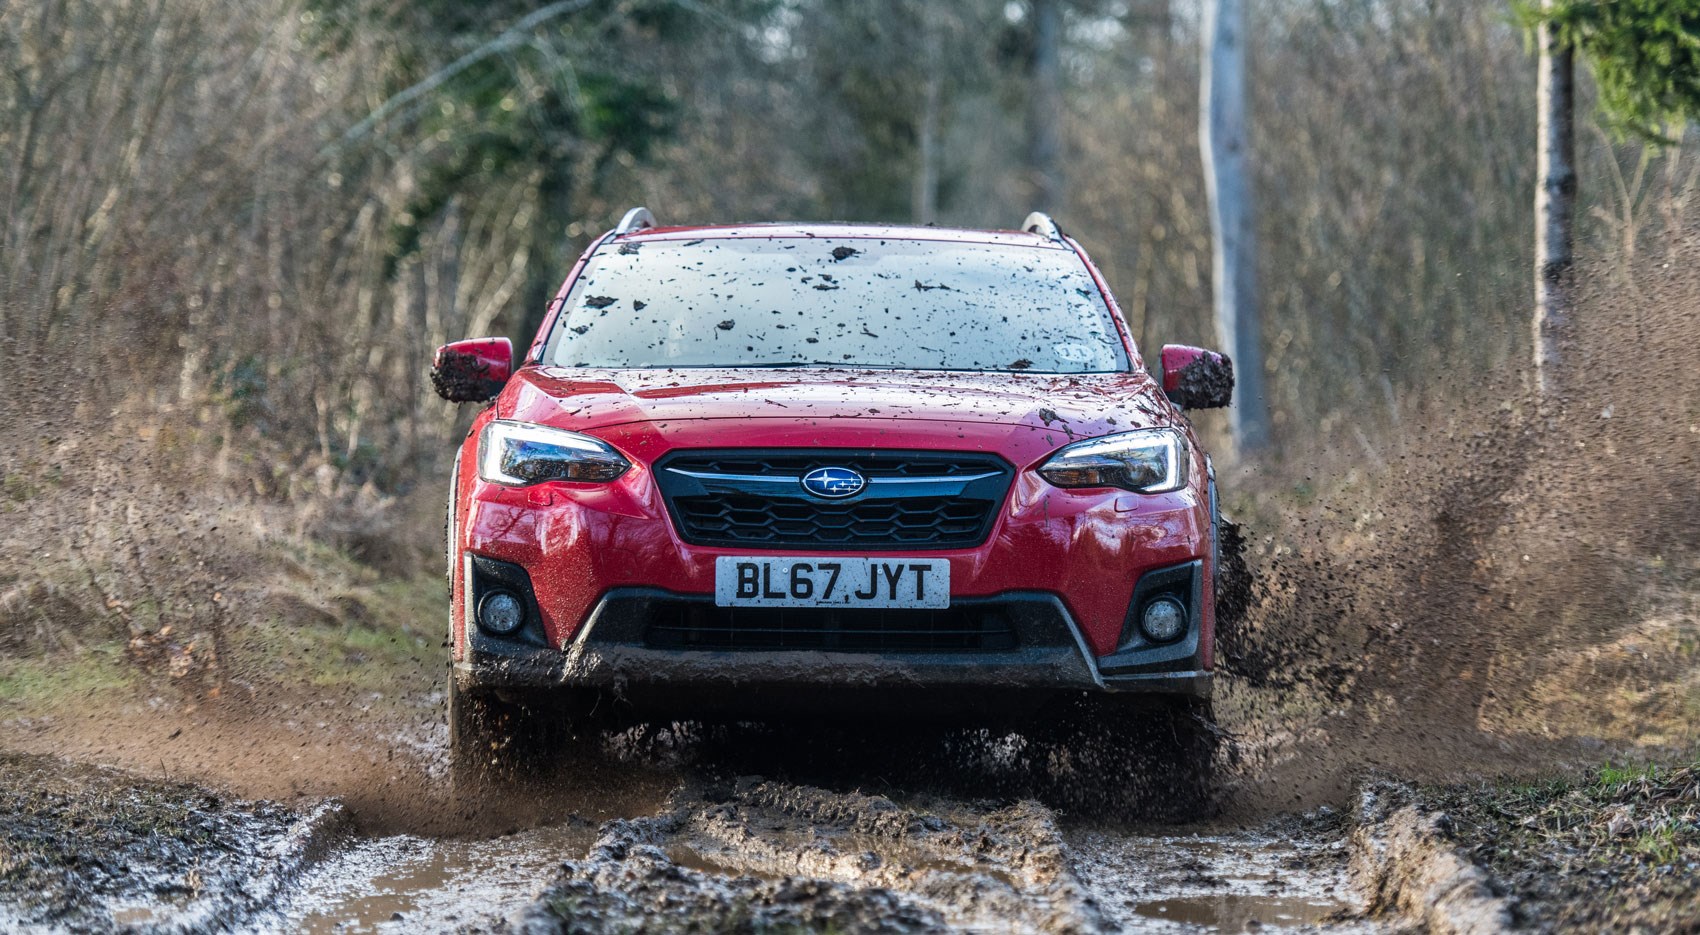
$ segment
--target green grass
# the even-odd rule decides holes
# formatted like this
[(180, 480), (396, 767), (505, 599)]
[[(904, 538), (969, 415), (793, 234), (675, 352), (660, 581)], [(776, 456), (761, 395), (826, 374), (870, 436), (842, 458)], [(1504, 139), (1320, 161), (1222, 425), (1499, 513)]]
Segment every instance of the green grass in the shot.
[(124, 658), (121, 647), (102, 645), (75, 653), (0, 660), (0, 708), (18, 711), (36, 711), (55, 706), (69, 700), (86, 701), (130, 690), (137, 684), (137, 674)]
[[(436, 685), (444, 651), (448, 603), (441, 578), (427, 571), (405, 577), (387, 576), (337, 550), (314, 542), (261, 543), (257, 576), (239, 583), (240, 592), (253, 597), (224, 620), (218, 654), (222, 675), (266, 691), (267, 685), (283, 688), (369, 690), (400, 699)], [(124, 626), (79, 633), (79, 640), (41, 652), (0, 659), (0, 716), (37, 716), (120, 700), (141, 690), (167, 691), (175, 686), (164, 667), (142, 666), (126, 651)], [(196, 608), (162, 605), (148, 598), (127, 604), (127, 626), (152, 634), (168, 623), (179, 633), (197, 633)], [(60, 562), (41, 572), (63, 574), (50, 590), (82, 605), (87, 620), (109, 613), (91, 590), (71, 573), (79, 570)], [(185, 689), (202, 690), (214, 684), (200, 676)]]
[(269, 584), (273, 589), (321, 612), (309, 620), (275, 617), (229, 632), (235, 663), (277, 681), (321, 688), (365, 688), (394, 692), (419, 686), (421, 673), (436, 673), (445, 652), (441, 645), (447, 628), (447, 597), (441, 580), (427, 572), (407, 578), (385, 577), (336, 550), (310, 543), (290, 546), (276, 564), (278, 573)]
[(1678, 828), (1672, 820), (1664, 820), (1652, 829), (1640, 834), (1633, 845), (1633, 851), (1648, 858), (1656, 865), (1665, 866), (1675, 866), (1682, 857), (1682, 843), (1678, 838)]
[(1657, 779), (1659, 770), (1657, 764), (1649, 763), (1638, 766), (1615, 766), (1609, 762), (1597, 773), (1597, 783), (1601, 791), (1609, 793), (1631, 783)]

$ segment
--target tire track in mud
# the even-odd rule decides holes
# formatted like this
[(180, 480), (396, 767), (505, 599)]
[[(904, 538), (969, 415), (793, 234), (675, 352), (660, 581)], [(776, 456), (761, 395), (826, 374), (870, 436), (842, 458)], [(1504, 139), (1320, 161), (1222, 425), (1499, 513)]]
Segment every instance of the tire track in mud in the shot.
[(745, 778), (734, 785), (685, 792), (661, 815), (606, 824), (587, 858), (567, 865), (562, 879), (527, 915), (541, 929), (553, 922), (563, 931), (617, 931), (639, 926), (707, 930), (734, 928), (748, 920), (757, 926), (884, 931), (932, 931), (952, 927), (1006, 931), (1099, 932), (1108, 924), (1072, 873), (1051, 811), (1031, 801), (983, 810), (945, 801), (912, 808), (882, 797)]
[(688, 781), (653, 815), (594, 823), (579, 819), (479, 842), (398, 837), (371, 839), (323, 866), (267, 924), (303, 931), (510, 931), (570, 933), (801, 930), (893, 932), (980, 931), (992, 932), (1242, 931), (1259, 925), (1370, 932), (1356, 917), (1345, 867), (1344, 823), (1286, 818), (1256, 831), (1127, 831), (1065, 827), (1050, 809), (1034, 801), (986, 802), (922, 798), (909, 803), (877, 795), (746, 777), (726, 783)]

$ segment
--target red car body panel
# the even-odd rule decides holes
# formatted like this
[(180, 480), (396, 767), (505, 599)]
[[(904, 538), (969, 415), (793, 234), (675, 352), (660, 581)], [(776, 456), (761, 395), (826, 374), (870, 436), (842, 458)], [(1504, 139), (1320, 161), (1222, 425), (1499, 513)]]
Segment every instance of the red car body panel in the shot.
[[(949, 559), (953, 597), (989, 596), (1015, 591), (1055, 593), (1073, 617), (1090, 654), (1108, 656), (1121, 641), (1136, 583), (1143, 572), (1200, 559), (1206, 582), (1215, 575), (1208, 462), (1187, 421), (1144, 367), (1099, 272), (1081, 255), (1109, 306), (1134, 369), (1124, 373), (1038, 374), (825, 369), (772, 370), (692, 369), (598, 370), (542, 366), (538, 363), (558, 313), (586, 259), (579, 259), (521, 366), (491, 407), (477, 416), (457, 458), (453, 549), (524, 566), (529, 571), (548, 644), (559, 651), (571, 644), (596, 602), (611, 589), (640, 585), (686, 595), (713, 595), (716, 556), (821, 554), (797, 549), (727, 549), (688, 544), (675, 531), (650, 465), (674, 450), (715, 448), (923, 449), (997, 454), (1015, 468), (1015, 478), (985, 542), (976, 548), (920, 552), (881, 550), (869, 554)], [(627, 458), (633, 467), (611, 483), (547, 482), (520, 488), (483, 482), (474, 470), (480, 429), (493, 418), (530, 422), (600, 437)], [(1192, 442), (1189, 486), (1171, 493), (1137, 494), (1112, 488), (1062, 489), (1042, 480), (1034, 470), (1067, 443), (1157, 425), (1176, 428)], [(758, 226), (650, 229), (631, 239), (802, 237), (969, 241), (1060, 248), (1035, 234), (918, 228)], [(453, 657), (466, 658), (468, 641), (462, 562), (454, 563)], [(1200, 629), (1202, 669), (1211, 669), (1215, 616), (1212, 589), (1205, 588)]]

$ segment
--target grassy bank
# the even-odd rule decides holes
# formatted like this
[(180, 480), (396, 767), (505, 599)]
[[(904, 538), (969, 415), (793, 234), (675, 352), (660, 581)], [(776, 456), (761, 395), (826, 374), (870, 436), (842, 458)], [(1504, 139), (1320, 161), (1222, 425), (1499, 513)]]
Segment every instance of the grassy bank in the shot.
[[(13, 584), (13, 613), (4, 621), (21, 650), (0, 657), (0, 719), (30, 718), (145, 699), (195, 703), (230, 697), (262, 701), (270, 697), (347, 692), (402, 701), (437, 687), (447, 612), (442, 578), (422, 570), (407, 576), (381, 571), (331, 547), (308, 541), (254, 542), (241, 564), (254, 572), (215, 589), (213, 607), (194, 616), (194, 607), (111, 604), (95, 588), (75, 586), (77, 569), (45, 558)], [(85, 574), (95, 580), (117, 573), (98, 569)]]
[(1587, 775), (1520, 783), (1474, 784), (1422, 790), (1427, 807), (1445, 812), (1447, 833), (1514, 898), (1518, 922), (1545, 931), (1691, 931), (1700, 917), (1700, 766), (1663, 767), (1652, 765), (1627, 767), (1607, 765)]

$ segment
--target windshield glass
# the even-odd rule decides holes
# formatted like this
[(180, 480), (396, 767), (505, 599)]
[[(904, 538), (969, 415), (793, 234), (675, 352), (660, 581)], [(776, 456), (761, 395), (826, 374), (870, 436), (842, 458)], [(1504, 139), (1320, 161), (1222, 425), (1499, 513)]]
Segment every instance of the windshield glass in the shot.
[(569, 294), (544, 358), (552, 366), (609, 368), (834, 366), (908, 369), (1079, 373), (1125, 371), (1129, 366), (1106, 304), (1082, 261), (1072, 250), (948, 242), (809, 238), (727, 239), (682, 242), (656, 240), (606, 244), (591, 258)]

